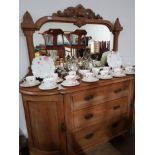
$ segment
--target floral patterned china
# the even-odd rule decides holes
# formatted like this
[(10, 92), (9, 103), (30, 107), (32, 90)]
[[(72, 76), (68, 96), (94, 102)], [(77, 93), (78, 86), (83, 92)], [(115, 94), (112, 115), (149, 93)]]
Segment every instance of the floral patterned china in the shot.
[(24, 80), (20, 85), (22, 87), (31, 87), (36, 86), (40, 84), (41, 83), (37, 80), (36, 79), (34, 76), (27, 76)]
[(50, 77), (55, 71), (55, 66), (53, 61), (50, 57), (44, 56), (41, 56), (34, 58), (32, 62), (31, 69), (32, 67), (32, 72), (35, 77), (42, 78)]

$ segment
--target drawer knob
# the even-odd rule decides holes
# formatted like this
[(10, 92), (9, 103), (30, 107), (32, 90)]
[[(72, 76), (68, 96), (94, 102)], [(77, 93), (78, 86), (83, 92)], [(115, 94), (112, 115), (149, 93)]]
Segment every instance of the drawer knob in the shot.
[(93, 116), (93, 114), (91, 113), (89, 113), (84, 116), (86, 120), (88, 120), (92, 118)]
[(94, 133), (89, 133), (91, 134), (87, 134), (85, 137), (85, 139), (91, 139), (94, 135)]
[(118, 93), (122, 91), (124, 89), (119, 88), (121, 89), (114, 90), (115, 93)]
[(116, 106), (115, 107), (114, 105), (113, 110), (116, 110), (120, 108), (120, 105)]
[(88, 95), (90, 96), (86, 96), (84, 99), (87, 101), (91, 100), (91, 98), (92, 100), (94, 96), (92, 95)]
[(116, 122), (112, 124), (112, 128), (116, 128), (118, 126), (119, 122)]

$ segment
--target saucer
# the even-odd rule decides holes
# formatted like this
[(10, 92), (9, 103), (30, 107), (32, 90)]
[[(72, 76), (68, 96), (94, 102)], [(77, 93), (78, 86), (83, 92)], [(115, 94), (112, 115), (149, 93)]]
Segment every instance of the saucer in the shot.
[(135, 71), (124, 71), (125, 74), (130, 75), (136, 74), (135, 73)]
[(34, 81), (36, 82), (30, 83), (26, 81), (25, 81), (19, 85), (22, 87), (31, 87), (36, 86), (40, 84), (40, 81), (36, 80)]
[(108, 79), (112, 79), (114, 77), (111, 75), (106, 76), (98, 75), (97, 78), (105, 80)]
[(66, 81), (64, 81), (60, 84), (63, 86), (70, 87), (79, 85), (80, 83), (77, 81), (73, 83), (69, 83), (69, 82), (65, 80)]
[(58, 87), (57, 83), (56, 85), (48, 86), (46, 86), (42, 83), (43, 84), (39, 85), (39, 89), (44, 90), (49, 90), (57, 88)]
[[(76, 75), (76, 80), (80, 79), (80, 76)], [(64, 78), (66, 79), (66, 75)]]
[(116, 77), (125, 77), (127, 75), (124, 73), (118, 74), (114, 73), (113, 72), (113, 76)]
[(87, 78), (83, 78), (82, 81), (85, 82), (95, 82), (99, 80), (100, 79), (94, 78), (89, 79)]

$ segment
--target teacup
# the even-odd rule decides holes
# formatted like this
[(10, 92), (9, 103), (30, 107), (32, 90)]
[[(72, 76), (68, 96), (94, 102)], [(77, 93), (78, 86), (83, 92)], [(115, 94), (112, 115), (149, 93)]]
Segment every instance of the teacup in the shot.
[(36, 79), (36, 77), (34, 76), (27, 76), (26, 78), (26, 82), (30, 83), (34, 83)]
[(69, 76), (76, 76), (76, 71), (69, 71)]
[(67, 75), (69, 76), (66, 76), (66, 81), (70, 83), (75, 83), (76, 81), (76, 76), (71, 75)]
[(127, 72), (132, 72), (133, 71), (133, 67), (131, 66), (126, 66), (125, 69)]
[(104, 66), (103, 69), (104, 70), (110, 71), (110, 67), (106, 66)]
[(90, 79), (94, 78), (94, 73), (89, 73), (91, 72), (87, 73), (86, 73), (84, 77), (88, 79)]
[(117, 74), (122, 74), (123, 70), (121, 69), (123, 68), (118, 67), (114, 68), (114, 73)]
[(92, 71), (95, 75), (96, 76), (97, 76), (101, 68), (99, 67), (94, 67), (93, 66)]
[(58, 78), (58, 73), (53, 73), (50, 78), (54, 81), (56, 81)]
[(83, 75), (84, 77), (85, 74), (90, 72), (90, 70), (84, 69), (80, 70), (79, 69), (79, 73)]
[(109, 70), (103, 70), (100, 72), (101, 76), (105, 76), (104, 77), (109, 75)]
[(50, 77), (51, 78), (45, 78), (43, 81), (44, 86), (47, 87), (55, 86), (56, 84), (56, 82), (54, 78)]

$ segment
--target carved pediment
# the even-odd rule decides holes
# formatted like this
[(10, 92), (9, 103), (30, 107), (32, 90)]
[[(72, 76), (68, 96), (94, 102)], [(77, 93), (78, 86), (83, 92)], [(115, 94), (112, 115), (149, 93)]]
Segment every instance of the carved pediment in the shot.
[(101, 16), (97, 14), (97, 16), (91, 9), (87, 9), (80, 4), (75, 7), (69, 7), (66, 9), (63, 10), (65, 11), (57, 11), (57, 13), (53, 13), (52, 16), (53, 17), (59, 17), (74, 18), (78, 18), (93, 19), (102, 19), (102, 18)]

